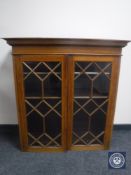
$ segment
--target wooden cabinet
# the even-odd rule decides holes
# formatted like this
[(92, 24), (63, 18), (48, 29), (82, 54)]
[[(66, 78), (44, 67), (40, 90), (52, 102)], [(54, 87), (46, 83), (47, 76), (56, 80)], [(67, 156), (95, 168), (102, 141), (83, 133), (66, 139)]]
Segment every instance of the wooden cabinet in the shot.
[(19, 125), (21, 147), (23, 151), (53, 151), (76, 150), (85, 150), (108, 149), (110, 144), (115, 106), (118, 80), (120, 63), (121, 51), (128, 41), (116, 40), (71, 39), (53, 39), (31, 38), (6, 38), (7, 42), (13, 47), (12, 54), (13, 52), (14, 71), (16, 87), (16, 91)]

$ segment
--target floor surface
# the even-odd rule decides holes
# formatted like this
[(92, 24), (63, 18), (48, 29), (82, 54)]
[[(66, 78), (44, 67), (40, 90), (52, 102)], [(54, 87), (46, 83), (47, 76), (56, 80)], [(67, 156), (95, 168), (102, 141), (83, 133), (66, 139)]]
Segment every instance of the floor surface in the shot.
[[(19, 148), (18, 139), (18, 135), (11, 133), (4, 133), (0, 134), (0, 175), (130, 175), (131, 173), (131, 130), (113, 130), (113, 136), (112, 140), (111, 149), (107, 151), (82, 151), (78, 152), (74, 151), (70, 151), (65, 153), (31, 153), (21, 152)], [(121, 169), (123, 170), (117, 169), (113, 170), (108, 168), (108, 151), (121, 151), (126, 152), (126, 169)]]

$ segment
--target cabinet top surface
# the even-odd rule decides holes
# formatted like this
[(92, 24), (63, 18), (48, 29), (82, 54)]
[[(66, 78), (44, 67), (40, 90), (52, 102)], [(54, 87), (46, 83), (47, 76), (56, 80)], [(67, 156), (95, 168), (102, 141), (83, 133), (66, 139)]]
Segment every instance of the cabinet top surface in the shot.
[(65, 46), (63, 45), (72, 46), (100, 46), (117, 47), (122, 47), (126, 46), (129, 41), (125, 40), (119, 40), (103, 39), (87, 39), (71, 38), (4, 38), (2, 39), (6, 40), (9, 45), (14, 46), (42, 46), (46, 45), (47, 46), (59, 45)]

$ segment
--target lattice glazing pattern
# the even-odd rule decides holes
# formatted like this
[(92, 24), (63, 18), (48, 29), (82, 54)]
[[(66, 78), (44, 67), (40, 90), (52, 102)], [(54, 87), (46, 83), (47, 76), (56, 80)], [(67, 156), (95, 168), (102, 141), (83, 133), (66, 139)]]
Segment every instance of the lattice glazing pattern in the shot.
[(36, 146), (43, 147), (54, 146), (59, 147), (61, 144), (61, 123), (62, 119), (61, 103), (62, 105), (61, 96), (61, 79), (62, 81), (61, 72), (61, 62), (38, 62), (34, 61), (36, 62), (25, 61), (27, 62), (23, 62), (23, 73), (24, 81), (25, 99), (26, 113), (28, 132), (28, 144), (31, 146)]
[(109, 93), (111, 74), (112, 66), (111, 62), (87, 62), (83, 61), (79, 62), (75, 62), (74, 85), (74, 104), (73, 125), (73, 133), (72, 144), (75, 145), (84, 145), (99, 144), (103, 144), (104, 132), (106, 120), (108, 102), (109, 98)]

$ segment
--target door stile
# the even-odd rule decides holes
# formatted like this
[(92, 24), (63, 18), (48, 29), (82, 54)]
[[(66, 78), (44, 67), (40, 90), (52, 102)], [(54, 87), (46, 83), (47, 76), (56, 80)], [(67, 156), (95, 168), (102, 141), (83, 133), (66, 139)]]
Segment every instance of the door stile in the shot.
[(68, 150), (67, 149), (67, 103), (68, 105), (67, 100), (67, 95), (68, 97), (67, 90), (68, 90), (67, 87), (68, 86), (67, 81), (67, 74), (66, 76), (67, 72), (67, 60), (65, 56), (63, 56), (62, 61), (62, 118), (63, 116), (62, 123), (62, 143), (64, 151)]
[(73, 104), (74, 88), (74, 72), (73, 74), (74, 67), (73, 56), (71, 56), (69, 55), (67, 59), (67, 74), (68, 84), (67, 82), (68, 86), (67, 85), (68, 89), (68, 96), (67, 94), (68, 98), (67, 111), (68, 114), (66, 115), (68, 116), (67, 119), (67, 129), (68, 127), (67, 134), (67, 138), (68, 140), (67, 145), (67, 149), (69, 150), (71, 149), (72, 141), (72, 126), (73, 122), (72, 124), (73, 120)]

